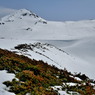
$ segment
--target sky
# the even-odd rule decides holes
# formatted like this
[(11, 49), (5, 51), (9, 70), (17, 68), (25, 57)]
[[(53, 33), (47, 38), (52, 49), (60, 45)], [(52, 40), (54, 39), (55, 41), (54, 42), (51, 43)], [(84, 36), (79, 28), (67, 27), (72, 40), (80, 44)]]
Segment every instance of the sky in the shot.
[(0, 15), (1, 17), (8, 14), (9, 13), (14, 12), (14, 10), (21, 9), (23, 9), (24, 8), (32, 11), (43, 18), (47, 20), (58, 21), (64, 21), (79, 20), (94, 19), (95, 19), (95, 0), (0, 0)]

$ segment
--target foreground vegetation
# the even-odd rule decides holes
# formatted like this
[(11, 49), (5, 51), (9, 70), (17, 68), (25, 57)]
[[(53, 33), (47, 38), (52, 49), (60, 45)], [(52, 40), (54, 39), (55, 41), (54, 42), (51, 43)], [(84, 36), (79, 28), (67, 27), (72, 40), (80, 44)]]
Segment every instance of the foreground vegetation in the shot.
[[(92, 82), (94, 85), (95, 81), (94, 80), (90, 80), (86, 75), (80, 73), (78, 74), (71, 74), (71, 72), (68, 72), (66, 69), (62, 70), (59, 69), (54, 66), (51, 66), (46, 63), (45, 63), (42, 61), (38, 61), (30, 59), (24, 56), (15, 54), (9, 51), (0, 49), (0, 70), (7, 70), (9, 74), (10, 73), (14, 73), (16, 76), (16, 78), (11, 81), (5, 81), (4, 84), (8, 87), (10, 87), (9, 91), (12, 92), (13, 92), (17, 95), (26, 95), (28, 92), (31, 95), (58, 95), (58, 92), (54, 90), (51, 86), (55, 86), (57, 85), (62, 86), (62, 90), (66, 90), (68, 94), (70, 90), (71, 91), (74, 91), (80, 93), (82, 95), (95, 95), (95, 91), (94, 86), (91, 85)], [(74, 86), (72, 86), (65, 84), (70, 82), (78, 84)], [(82, 80), (78, 80), (74, 77), (80, 78)], [(65, 85), (62, 84), (64, 83)]]

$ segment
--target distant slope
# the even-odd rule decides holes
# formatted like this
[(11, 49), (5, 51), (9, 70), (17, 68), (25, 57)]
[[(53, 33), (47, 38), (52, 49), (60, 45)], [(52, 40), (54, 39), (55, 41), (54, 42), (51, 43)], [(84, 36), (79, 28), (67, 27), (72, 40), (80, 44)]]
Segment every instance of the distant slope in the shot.
[(22, 10), (19, 10), (14, 13), (2, 18), (0, 22), (0, 31), (1, 29), (0, 34), (3, 34), (1, 35), (0, 36), (0, 38), (4, 38), (19, 39), (30, 39), (34, 40), (32, 39), (39, 40), (60, 40), (77, 39), (81, 38), (95, 35), (95, 20), (76, 21), (75, 22), (73, 21), (60, 22), (48, 21), (45, 20), (33, 13), (25, 9), (20, 9)]

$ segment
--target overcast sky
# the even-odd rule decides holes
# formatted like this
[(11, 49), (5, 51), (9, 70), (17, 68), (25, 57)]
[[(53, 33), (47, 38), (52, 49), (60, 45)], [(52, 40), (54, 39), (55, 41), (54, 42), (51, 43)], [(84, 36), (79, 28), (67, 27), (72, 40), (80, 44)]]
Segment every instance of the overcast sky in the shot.
[(91, 19), (95, 19), (95, 0), (0, 0), (0, 15), (2, 15), (2, 16), (8, 13), (8, 12), (10, 13), (14, 11), (13, 9), (20, 9), (25, 8), (32, 11), (43, 18), (47, 20), (65, 21), (68, 20), (82, 20)]

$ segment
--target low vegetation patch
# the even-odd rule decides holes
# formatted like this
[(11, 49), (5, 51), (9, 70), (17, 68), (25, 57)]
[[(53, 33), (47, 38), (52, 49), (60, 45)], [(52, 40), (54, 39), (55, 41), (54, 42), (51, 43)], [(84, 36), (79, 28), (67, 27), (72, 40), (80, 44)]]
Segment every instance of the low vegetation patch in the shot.
[[(30, 59), (27, 57), (20, 55), (18, 55), (12, 52), (5, 50), (0, 49), (0, 70), (6, 70), (10, 73), (13, 73), (17, 76), (11, 81), (5, 81), (4, 84), (8, 87), (10, 87), (9, 91), (12, 92), (13, 92), (17, 95), (26, 95), (28, 92), (31, 95), (58, 95), (58, 91), (54, 91), (56, 90), (52, 89), (52, 86), (62, 86), (62, 90), (67, 90), (67, 92), (72, 91), (74, 91), (80, 93), (82, 95), (95, 95), (95, 91), (94, 86), (91, 85), (91, 83), (95, 83), (94, 81), (89, 79), (86, 75), (78, 74), (74, 74), (76, 75), (71, 74), (71, 72), (68, 72), (66, 69), (62, 70), (58, 69), (57, 67), (48, 65), (49, 64), (42, 62), (44, 61), (38, 61)], [(78, 85), (71, 86), (66, 84), (70, 82), (75, 83)], [(81, 78), (81, 80), (77, 80), (75, 77)], [(62, 84), (64, 83), (65, 85)]]

